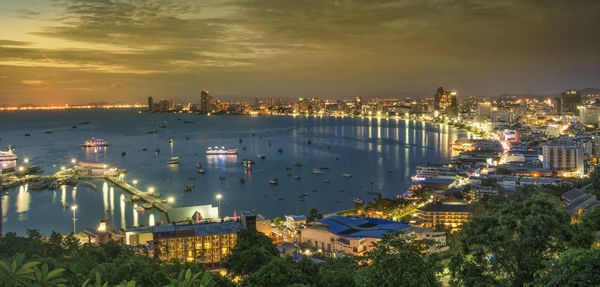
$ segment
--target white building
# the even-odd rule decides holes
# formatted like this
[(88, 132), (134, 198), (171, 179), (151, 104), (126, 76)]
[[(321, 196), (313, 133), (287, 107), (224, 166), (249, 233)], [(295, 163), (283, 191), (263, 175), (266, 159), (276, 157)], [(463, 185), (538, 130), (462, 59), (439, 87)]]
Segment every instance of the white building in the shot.
[(566, 176), (574, 176), (581, 177), (584, 173), (584, 152), (582, 146), (574, 141), (563, 139), (561, 140), (553, 140), (543, 144), (543, 167), (546, 169), (552, 170)]
[(580, 106), (578, 107), (579, 111), (579, 119), (580, 123), (585, 124), (595, 124), (599, 122), (600, 116), (600, 106)]

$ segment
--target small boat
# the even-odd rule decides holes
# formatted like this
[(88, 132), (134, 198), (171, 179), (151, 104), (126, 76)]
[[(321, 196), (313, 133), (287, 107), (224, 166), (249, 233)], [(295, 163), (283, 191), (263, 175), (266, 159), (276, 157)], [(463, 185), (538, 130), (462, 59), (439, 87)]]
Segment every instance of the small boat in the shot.
[(324, 172), (319, 169), (313, 169), (312, 172), (314, 174), (321, 174)]
[(308, 140), (307, 143), (308, 144), (310, 145), (311, 144), (311, 140)]
[(48, 130), (44, 133), (47, 134), (53, 134), (53, 131), (52, 130)]
[(181, 162), (179, 158), (180, 157), (171, 157), (171, 158), (168, 162), (167, 164), (170, 165), (176, 165), (180, 163)]
[(142, 151), (147, 151), (147, 148), (143, 148)]
[(295, 162), (294, 165), (298, 167), (304, 166), (301, 164), (303, 163), (298, 162)]
[(239, 143), (242, 143), (243, 141), (241, 137), (239, 140)]
[(278, 178), (274, 177), (270, 182), (269, 180), (269, 184), (274, 185), (278, 184)]
[(295, 176), (294, 178), (295, 180), (299, 180), (302, 178), (299, 176)]
[(327, 170), (330, 168), (326, 167), (320, 167), (321, 170)]
[(108, 142), (107, 142), (103, 139), (95, 138), (93, 137), (89, 140), (80, 145), (83, 147), (104, 147), (109, 146)]
[(194, 177), (188, 177), (188, 181), (189, 180), (195, 181), (197, 179)]
[(159, 127), (160, 128), (166, 128), (168, 127), (164, 124), (160, 124)]
[(316, 193), (317, 192), (319, 191), (315, 189), (311, 190), (311, 191)]
[(304, 193), (301, 195), (306, 196), (310, 195), (308, 194), (310, 193)]
[(190, 137), (188, 136), (185, 137), (186, 140), (190, 140)]
[(173, 143), (174, 142), (172, 138), (171, 140), (170, 138), (169, 143)]
[(304, 202), (305, 200), (306, 199), (302, 198), (298, 200), (301, 202)]
[(324, 183), (328, 184), (332, 182), (330, 180), (326, 180), (325, 179)]
[(250, 159), (243, 159), (241, 162), (242, 164), (247, 165), (254, 165), (255, 163), (255, 161)]
[(334, 159), (339, 160), (339, 156), (335, 156), (337, 157)]
[(244, 184), (245, 183), (245, 179), (244, 178), (240, 178), (240, 183)]
[(339, 192), (343, 192), (345, 191), (341, 189), (339, 190), (337, 191)]
[(74, 125), (70, 127), (73, 129), (78, 128), (76, 127), (78, 126)]
[(343, 173), (342, 175), (347, 178), (351, 178), (352, 176), (352, 174), (348, 173)]
[(291, 170), (291, 168), (290, 167), (286, 167), (286, 170)]
[(283, 198), (278, 198), (278, 201), (282, 201), (286, 199)]
[(88, 125), (91, 123), (89, 122), (80, 122), (79, 125)]
[(85, 182), (85, 185), (90, 188), (93, 189), (97, 189), (97, 186), (90, 182)]
[(292, 173), (288, 171), (287, 174), (288, 176), (292, 176)]
[(192, 190), (192, 188), (190, 186), (184, 185), (183, 190), (185, 192), (191, 192)]
[(30, 133), (26, 133), (24, 136), (28, 137), (32, 135)]
[(197, 173), (198, 172), (200, 174), (205, 174), (206, 171), (202, 169), (198, 169)]
[(359, 198), (355, 198), (352, 200), (356, 203), (358, 203), (363, 204), (364, 202), (365, 201)]
[(201, 169), (202, 168), (202, 164), (199, 162), (197, 163), (196, 164), (196, 168)]
[(392, 173), (394, 171), (390, 169), (386, 171), (389, 173)]
[(125, 156), (126, 154), (126, 152), (122, 152), (121, 155), (121, 156)]
[(156, 134), (159, 132), (155, 129), (152, 130), (146, 133), (149, 134)]
[(221, 175), (219, 176), (219, 180), (224, 180), (227, 178), (225, 176)]
[(242, 146), (242, 150), (246, 151), (245, 150), (247, 149), (245, 145), (243, 148)]
[(257, 157), (260, 159), (266, 159), (266, 156), (262, 154), (258, 154)]
[(160, 153), (160, 149), (158, 148), (156, 148), (154, 149), (155, 153)]
[(190, 124), (188, 123), (193, 123), (193, 121), (189, 121), (185, 120), (187, 121), (183, 121), (183, 123)]

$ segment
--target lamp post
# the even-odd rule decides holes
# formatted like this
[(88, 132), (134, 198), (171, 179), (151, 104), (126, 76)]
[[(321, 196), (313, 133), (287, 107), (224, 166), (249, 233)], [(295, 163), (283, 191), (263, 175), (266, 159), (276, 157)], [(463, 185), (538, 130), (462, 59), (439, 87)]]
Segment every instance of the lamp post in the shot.
[(218, 201), (218, 216), (220, 219), (220, 209), (222, 196), (221, 194), (217, 194), (216, 197), (216, 198)]
[(77, 221), (76, 215), (77, 205), (73, 205), (71, 208), (73, 212), (73, 233), (76, 234), (76, 219)]

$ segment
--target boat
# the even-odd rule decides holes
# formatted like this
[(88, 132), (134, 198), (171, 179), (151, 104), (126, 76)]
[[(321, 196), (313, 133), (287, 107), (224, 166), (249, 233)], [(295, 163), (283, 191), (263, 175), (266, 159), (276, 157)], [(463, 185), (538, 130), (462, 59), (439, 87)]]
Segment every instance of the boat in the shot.
[(314, 174), (321, 174), (324, 172), (319, 169), (313, 169), (312, 172)]
[(351, 178), (352, 176), (352, 174), (348, 173), (343, 173), (342, 175), (347, 178)]
[(188, 181), (189, 180), (195, 181), (197, 179), (194, 177), (188, 177)]
[(278, 201), (282, 201), (286, 199), (283, 198), (278, 198)]
[(269, 184), (274, 185), (278, 184), (278, 178), (274, 177), (270, 182), (269, 180)]
[(190, 140), (190, 137), (188, 136), (185, 137), (186, 140)]
[(94, 137), (80, 145), (83, 147), (104, 147), (109, 146), (108, 141), (107, 143), (104, 139), (94, 138)]
[(80, 122), (79, 125), (88, 125), (91, 123), (89, 122)]
[(359, 198), (355, 198), (352, 200), (356, 203), (358, 203), (363, 204), (364, 202), (365, 201)]
[(281, 148), (280, 147), (277, 151), (280, 153), (283, 153), (283, 149)]
[(121, 155), (121, 156), (125, 156), (126, 154), (126, 152), (122, 152)]
[(246, 165), (254, 165), (255, 163), (255, 161), (250, 159), (243, 159), (241, 162), (241, 164)]
[(166, 128), (168, 127), (164, 124), (160, 124), (159, 127), (160, 128)]
[(326, 167), (320, 167), (321, 170), (327, 170), (330, 168)]
[(173, 143), (174, 142), (172, 138), (171, 140), (170, 138), (169, 143)]
[(240, 178), (240, 183), (244, 184), (245, 183), (245, 179), (244, 178)]
[(70, 127), (73, 129), (78, 128), (76, 127), (78, 126), (74, 125)]
[(85, 182), (85, 185), (90, 188), (93, 189), (97, 189), (97, 186), (90, 182)]
[(303, 198), (299, 199), (299, 201), (304, 202), (305, 200), (306, 199)]
[(298, 167), (304, 166), (301, 164), (303, 163), (298, 162), (295, 162), (294, 165)]
[(228, 148), (215, 146), (214, 148), (209, 147), (206, 152), (206, 155), (237, 155), (237, 148)]
[(339, 190), (337, 191), (339, 192), (343, 192), (345, 191), (341, 189)]
[(219, 180), (224, 180), (227, 178), (223, 175), (220, 175), (219, 178)]
[(332, 181), (329, 180), (325, 180), (324, 183), (328, 184)]
[(185, 192), (191, 192), (192, 190), (192, 188), (190, 186), (184, 185), (183, 190)]
[(147, 148), (143, 148), (142, 151), (147, 151)]
[(310, 195), (308, 194), (310, 193), (304, 193), (301, 195), (306, 196)]
[(243, 141), (241, 137), (239, 140), (239, 143), (242, 143)]
[(188, 120), (182, 122), (188, 124), (189, 123), (193, 123), (193, 121), (186, 121)]
[(159, 132), (155, 129), (152, 130), (146, 133), (149, 134), (156, 134)]
[(48, 130), (44, 133), (47, 134), (53, 134), (53, 131), (52, 130)]
[(0, 151), (0, 161), (14, 161), (18, 159), (18, 157), (14, 152), (14, 150), (10, 144), (8, 147), (8, 151)]
[(379, 195), (381, 193), (377, 192), (366, 192), (369, 194), (375, 195)]
[(198, 169), (197, 173), (198, 172), (200, 174), (205, 174), (206, 171), (202, 169)]
[(266, 159), (266, 156), (262, 154), (258, 154), (257, 157), (260, 159)]
[(29, 133), (27, 133), (23, 136), (28, 137), (32, 135)]
[(156, 148), (154, 149), (155, 153), (160, 153), (160, 149), (158, 148)]
[(314, 189), (310, 191), (314, 192), (318, 192), (318, 190)]
[(181, 162), (179, 158), (180, 157), (171, 157), (171, 158), (168, 162), (167, 164), (170, 165), (176, 165), (180, 163)]
[(202, 165), (199, 161), (196, 165), (196, 168), (201, 169), (202, 167)]
[(292, 176), (292, 173), (288, 171), (287, 174), (288, 176)]
[(295, 180), (299, 180), (302, 178), (299, 176), (295, 176), (295, 178), (294, 176)]

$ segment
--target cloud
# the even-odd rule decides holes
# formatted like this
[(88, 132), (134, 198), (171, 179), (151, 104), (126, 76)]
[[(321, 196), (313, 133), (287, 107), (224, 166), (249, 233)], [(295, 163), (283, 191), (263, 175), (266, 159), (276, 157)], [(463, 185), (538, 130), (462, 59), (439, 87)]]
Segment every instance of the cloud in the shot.
[(20, 83), (27, 85), (39, 85), (44, 83), (44, 81), (38, 80), (21, 80)]

